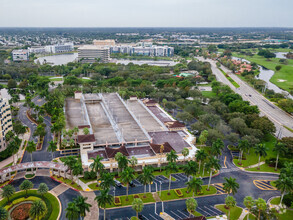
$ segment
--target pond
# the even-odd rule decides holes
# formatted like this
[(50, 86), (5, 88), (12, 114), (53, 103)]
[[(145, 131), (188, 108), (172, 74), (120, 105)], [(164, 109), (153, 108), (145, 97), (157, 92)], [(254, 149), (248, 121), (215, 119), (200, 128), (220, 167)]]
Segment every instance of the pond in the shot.
[(70, 62), (72, 62), (76, 61), (77, 57), (78, 57), (78, 53), (69, 53), (67, 54), (53, 55), (49, 56), (39, 57), (38, 59), (34, 60), (35, 63), (40, 62), (40, 64), (44, 64), (45, 62), (49, 64), (54, 66), (55, 65), (64, 65)]
[(276, 57), (277, 58), (284, 59), (288, 59), (287, 58), (285, 55), (288, 53), (286, 52), (277, 52), (275, 53)]

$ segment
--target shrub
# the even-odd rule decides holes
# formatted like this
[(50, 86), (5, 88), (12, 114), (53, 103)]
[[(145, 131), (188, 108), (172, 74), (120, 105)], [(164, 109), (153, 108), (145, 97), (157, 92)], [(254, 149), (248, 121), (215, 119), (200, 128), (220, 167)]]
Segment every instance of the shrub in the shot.
[(96, 178), (96, 173), (93, 171), (85, 171), (84, 174), (84, 178), (85, 180), (94, 179)]
[(121, 205), (121, 200), (119, 196), (117, 197), (115, 197), (114, 200), (114, 205), (118, 206)]
[(291, 205), (293, 201), (293, 194), (288, 194), (286, 195), (285, 195), (283, 199), (283, 203), (288, 207), (291, 207)]
[(182, 191), (180, 189), (176, 189), (174, 190), (176, 194), (178, 197), (182, 197), (183, 195)]

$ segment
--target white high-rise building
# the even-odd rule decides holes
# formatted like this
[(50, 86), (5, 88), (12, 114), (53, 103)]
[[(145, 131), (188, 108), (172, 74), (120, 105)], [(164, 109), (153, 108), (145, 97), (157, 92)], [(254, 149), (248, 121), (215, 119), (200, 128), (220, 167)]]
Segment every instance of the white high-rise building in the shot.
[(78, 48), (78, 60), (82, 62), (86, 62), (91, 63), (99, 61), (102, 62), (108, 62), (110, 58), (110, 52), (109, 47), (103, 47), (96, 45), (84, 45)]
[(12, 57), (13, 61), (28, 61), (29, 59), (29, 51), (24, 49), (20, 50), (13, 50), (12, 53)]
[(0, 95), (0, 118), (1, 122), (0, 129), (0, 152), (6, 149), (5, 137), (8, 131), (12, 130), (13, 129), (12, 125), (12, 121), (11, 114), (10, 106), (7, 99), (3, 98)]

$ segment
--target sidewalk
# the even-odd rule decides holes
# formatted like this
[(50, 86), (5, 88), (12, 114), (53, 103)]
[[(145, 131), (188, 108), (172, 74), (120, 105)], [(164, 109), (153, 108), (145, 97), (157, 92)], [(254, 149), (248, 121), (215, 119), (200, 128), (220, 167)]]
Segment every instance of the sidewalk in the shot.
[(13, 155), (0, 162), (0, 169), (1, 169), (10, 164), (13, 163), (13, 160), (15, 156), (15, 159), (17, 159), (21, 158), (24, 152), (24, 150), (22, 150), (25, 140), (28, 142), (30, 136), (30, 132), (28, 132), (24, 134), (23, 137), (21, 145), (17, 154), (14, 156)]
[[(254, 168), (259, 166), (258, 162), (257, 164), (252, 165), (247, 167), (248, 168)], [(260, 166), (261, 165), (265, 164), (265, 162), (260, 162)]]

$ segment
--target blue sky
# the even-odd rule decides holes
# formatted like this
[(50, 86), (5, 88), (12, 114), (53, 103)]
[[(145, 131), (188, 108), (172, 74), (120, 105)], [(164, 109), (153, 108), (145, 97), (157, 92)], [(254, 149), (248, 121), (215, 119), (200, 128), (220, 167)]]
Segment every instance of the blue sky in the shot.
[(293, 27), (293, 0), (192, 0), (8, 0), (0, 0), (0, 27)]

